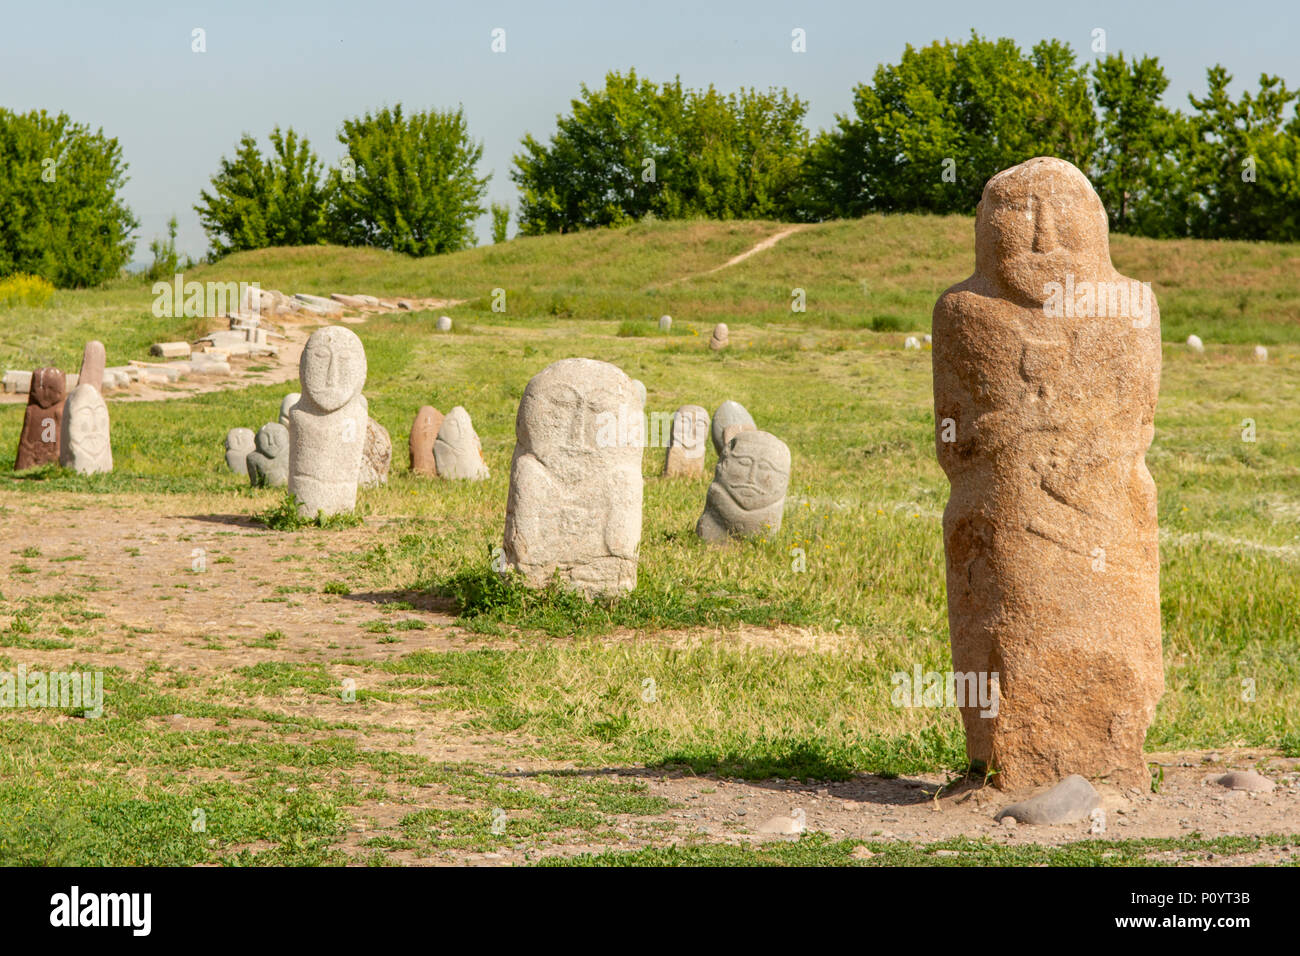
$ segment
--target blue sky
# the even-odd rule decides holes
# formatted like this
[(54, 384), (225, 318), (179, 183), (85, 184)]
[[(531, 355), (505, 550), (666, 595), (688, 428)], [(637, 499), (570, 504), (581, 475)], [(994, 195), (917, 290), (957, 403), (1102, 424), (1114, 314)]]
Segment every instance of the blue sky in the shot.
[[(342, 155), (336, 134), (343, 118), (399, 101), (408, 109), (465, 107), (472, 135), (484, 143), (482, 172), (493, 172), (488, 198), (514, 203), (509, 163), (526, 131), (545, 139), (582, 82), (599, 87), (607, 70), (632, 68), (657, 81), (680, 75), (687, 86), (783, 86), (810, 102), (809, 127), (824, 128), (851, 105), (851, 90), (882, 62), (896, 62), (905, 44), (964, 38), (972, 28), (987, 36), (1010, 36), (1026, 48), (1045, 36), (1061, 39), (1089, 59), (1094, 28), (1106, 30), (1107, 51), (1157, 55), (1171, 80), (1166, 102), (1184, 108), (1188, 91), (1203, 92), (1205, 67), (1219, 61), (1235, 76), (1237, 90), (1267, 71), (1300, 86), (1300, 4), (1295, 0), (1257, 0), (1251, 3), (1027, 2), (742, 2), (715, 4), (670, 2), (460, 3), (359, 0), (175, 2), (120, 0), (109, 4), (65, 0), (5, 0), (0, 19), (0, 106), (61, 112), (119, 139), (130, 168), (126, 197), (141, 222), (136, 260), (146, 259), (149, 239), (163, 232), (169, 215), (179, 217), (181, 250), (198, 256), (208, 246), (192, 207), (223, 155), (230, 155), (244, 130), (264, 141), (273, 125), (292, 126), (307, 137), (327, 165)], [(806, 30), (807, 53), (791, 53), (791, 29)], [(205, 29), (207, 53), (191, 52), (191, 30)], [(491, 32), (506, 29), (506, 53), (491, 52)], [(487, 237), (487, 216), (478, 226), (481, 242)]]

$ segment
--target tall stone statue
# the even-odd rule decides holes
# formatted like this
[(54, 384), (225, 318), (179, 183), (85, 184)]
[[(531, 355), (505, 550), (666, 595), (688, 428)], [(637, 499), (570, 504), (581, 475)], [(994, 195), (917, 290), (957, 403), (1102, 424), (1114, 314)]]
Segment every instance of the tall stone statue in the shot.
[(641, 421), (643, 406), (631, 379), (613, 364), (582, 358), (559, 360), (533, 377), (525, 389), (518, 410), (505, 525), (504, 556), (506, 565), (521, 572), (529, 586), (543, 587), (556, 573), (565, 585), (586, 595), (615, 595), (635, 588), (642, 515), (642, 444), (639, 430), (627, 430), (628, 421)]
[(47, 367), (33, 371), (28, 395), (28, 399), (14, 467), (16, 471), (58, 462), (66, 393), (66, 377), (60, 369)]
[(81, 474), (111, 472), (113, 467), (108, 409), (98, 389), (93, 384), (79, 384), (65, 401), (60, 457), (61, 466)]
[(91, 340), (84, 345), (83, 352), (83, 357), (78, 376), (78, 385), (86, 384), (91, 385), (102, 394), (106, 363), (106, 350), (104, 345), (97, 340)]
[(363, 345), (354, 332), (339, 325), (319, 329), (310, 336), (300, 358), (301, 399), (290, 411), (289, 491), (297, 497), (301, 514), (307, 518), (350, 511), (354, 508), (368, 417), (366, 400), (362, 394), (367, 368)]
[(938, 459), (952, 486), (943, 521), (951, 643), (955, 672), (997, 682), (997, 707), (982, 708), (969, 701), (961, 710), (971, 762), (995, 770), (994, 785), (1016, 790), (1078, 774), (1141, 786), (1149, 781), (1143, 757), (1144, 738), (1163, 690), (1155, 485), (1143, 460), (1152, 436), (1161, 360), (1158, 310), (1148, 287), (1118, 274), (1109, 260), (1107, 214), (1087, 179), (1071, 163), (1037, 157), (990, 178), (976, 212), (976, 273), (940, 296), (933, 313), (933, 363)]

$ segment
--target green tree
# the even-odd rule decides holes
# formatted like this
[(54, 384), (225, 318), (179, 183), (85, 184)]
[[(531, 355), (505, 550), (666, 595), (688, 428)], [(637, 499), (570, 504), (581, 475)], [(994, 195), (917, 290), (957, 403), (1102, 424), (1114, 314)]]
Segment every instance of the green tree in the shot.
[(683, 95), (679, 82), (661, 87), (630, 72), (626, 76), (610, 71), (603, 89), (593, 90), (581, 84), (581, 98), (571, 101), (572, 114), (557, 116), (556, 131), (548, 145), (527, 134), (522, 142), (523, 151), (515, 156), (511, 179), (520, 188), (519, 230), (527, 235), (623, 223), (662, 209), (660, 173), (670, 158), (681, 120)]
[(907, 46), (899, 64), (878, 66), (871, 84), (860, 84), (854, 91), (854, 114), (837, 116), (834, 128), (817, 136), (810, 151), (804, 191), (805, 212), (809, 217), (854, 216), (871, 211), (972, 212), (986, 182), (995, 172), (1038, 155), (1054, 155), (1085, 167), (1093, 151), (1096, 123), (1086, 68), (1076, 62), (1070, 46), (1053, 40), (1040, 41), (1026, 56), (1011, 39), (985, 40), (974, 32), (966, 42), (943, 41), (919, 49)]
[[(1207, 69), (1207, 95), (1200, 97), (1188, 94), (1195, 112), (1188, 118), (1192, 131), (1191, 155), (1181, 172), (1196, 191), (1189, 206), (1190, 233), (1198, 237), (1292, 241), (1300, 239), (1300, 117), (1294, 104), (1300, 91), (1290, 91), (1278, 76), (1260, 75), (1258, 92), (1246, 91), (1234, 102), (1227, 90), (1233, 79), (1221, 65)], [(1286, 118), (1287, 106), (1293, 106), (1289, 123)]]
[(490, 206), (492, 221), (492, 234), (494, 243), (502, 243), (507, 241), (507, 237), (510, 218), (510, 205), (492, 202)]
[(1185, 172), (1179, 165), (1187, 159), (1188, 129), (1184, 116), (1160, 104), (1169, 81), (1156, 58), (1145, 56), (1126, 61), (1122, 53), (1098, 60), (1093, 67), (1093, 87), (1100, 116), (1100, 136), (1093, 163), (1092, 181), (1108, 212), (1112, 230), (1155, 236), (1175, 236), (1187, 233), (1188, 190)]
[(264, 159), (254, 138), (246, 132), (241, 138), (233, 161), (222, 157), (218, 173), (211, 178), (213, 192), (201, 191), (201, 204), (194, 206), (216, 255), (271, 246), (301, 245), (323, 243), (326, 233), (325, 215), (327, 195), (321, 177), (322, 165), (305, 138), (300, 138), (291, 127), (283, 135), (278, 126), (270, 134), (272, 153)]
[(0, 108), (0, 276), (21, 272), (41, 276), (60, 288), (92, 286), (116, 275), (129, 260), (134, 247), (133, 233), (139, 224), (120, 195), (128, 177), (118, 141), (71, 120), (65, 113), (52, 116), (43, 110), (21, 114)]
[(653, 214), (662, 218), (780, 218), (794, 214), (794, 196), (809, 135), (803, 125), (807, 104), (784, 91), (745, 90), (725, 95), (712, 88), (689, 91), (678, 80), (658, 85), (630, 70), (626, 75), (610, 71), (601, 90), (580, 86), (581, 97), (571, 101), (571, 113), (557, 117), (556, 131), (547, 144), (527, 134), (510, 176), (521, 191), (519, 221), (521, 233), (536, 234), (618, 224)]
[(149, 282), (171, 277), (193, 265), (187, 256), (183, 262), (176, 248), (175, 241), (178, 228), (177, 219), (173, 215), (168, 222), (166, 239), (156, 238), (151, 241), (150, 248), (153, 258), (151, 264), (145, 271), (145, 277)]
[(490, 176), (475, 176), (483, 146), (472, 141), (462, 109), (403, 114), (401, 104), (345, 121), (338, 138), (348, 151), (343, 164), (330, 171), (330, 231), (335, 241), (348, 245), (374, 246), (416, 256), (454, 251), (474, 244), (473, 220), (486, 211), (481, 204)]

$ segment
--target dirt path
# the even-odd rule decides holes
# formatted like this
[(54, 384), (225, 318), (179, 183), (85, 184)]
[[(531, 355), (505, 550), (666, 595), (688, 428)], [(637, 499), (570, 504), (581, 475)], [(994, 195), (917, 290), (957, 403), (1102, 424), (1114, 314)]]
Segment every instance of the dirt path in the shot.
[(747, 250), (710, 269), (679, 278), (668, 284), (674, 284), (713, 274), (736, 265), (754, 255), (771, 248), (785, 238), (803, 229), (803, 225), (797, 225), (782, 230), (760, 241)]

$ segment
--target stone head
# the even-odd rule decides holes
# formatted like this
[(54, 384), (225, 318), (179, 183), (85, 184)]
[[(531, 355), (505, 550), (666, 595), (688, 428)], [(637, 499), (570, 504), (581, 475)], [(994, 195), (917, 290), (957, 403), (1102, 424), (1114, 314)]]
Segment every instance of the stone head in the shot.
[(413, 423), (412, 431), (422, 442), (426, 439), (429, 444), (436, 439), (440, 424), (439, 420), (442, 416), (434, 406), (420, 406)]
[(254, 449), (255, 439), (253, 431), (247, 428), (238, 427), (229, 430), (225, 439), (225, 448), (228, 452), (232, 450), (241, 451), (250, 451)]
[(1048, 298), (1047, 283), (1063, 283), (1068, 274), (1079, 280), (1106, 280), (1113, 274), (1108, 245), (1108, 221), (1104, 207), (1087, 178), (1069, 162), (1051, 157), (1037, 157), (996, 174), (987, 182), (976, 212), (976, 273), (992, 279), (1006, 291), (1037, 304)]
[(632, 380), (618, 368), (608, 363), (582, 358), (570, 358), (553, 363), (530, 380), (522, 396), (516, 422), (517, 439), (545, 464), (555, 465), (564, 460), (604, 456), (607, 444), (598, 437), (602, 429), (617, 421), (621, 406), (625, 421), (640, 421), (644, 406)]
[(91, 460), (98, 460), (108, 452), (110, 439), (108, 410), (101, 393), (92, 385), (77, 385), (66, 401), (64, 418), (65, 439), (74, 456)]
[(46, 410), (64, 399), (66, 394), (66, 381), (64, 373), (59, 369), (51, 367), (38, 369), (33, 372), (29, 392), (29, 401)]
[(468, 413), (462, 406), (455, 406), (444, 418), (437, 434), (437, 439), (452, 448), (459, 450), (468, 450), (476, 447), (475, 440), (476, 436), (473, 430), (472, 422)]
[(278, 419), (279, 423), (288, 427), (290, 420), (290, 414), (293, 409), (301, 399), (301, 393), (297, 392), (289, 392), (281, 402)]
[(710, 431), (710, 421), (708, 413), (702, 406), (681, 406), (675, 413), (672, 426), (672, 443), (692, 453), (689, 457), (696, 457), (704, 454)]
[(366, 379), (367, 366), (364, 348), (359, 338), (349, 329), (337, 325), (316, 330), (308, 339), (300, 360), (300, 377), (303, 393), (321, 410), (327, 412), (335, 411), (360, 394)]
[(744, 510), (753, 510), (771, 505), (784, 498), (788, 485), (791, 462), (790, 452), (784, 442), (769, 433), (757, 431), (744, 431), (736, 435), (725, 448), (717, 467), (717, 479)]
[(284, 426), (276, 422), (265, 424), (258, 432), (256, 438), (256, 449), (267, 458), (277, 458), (287, 453), (289, 442), (289, 430)]

